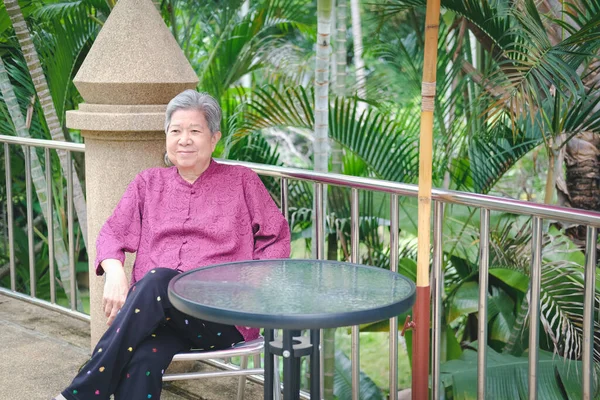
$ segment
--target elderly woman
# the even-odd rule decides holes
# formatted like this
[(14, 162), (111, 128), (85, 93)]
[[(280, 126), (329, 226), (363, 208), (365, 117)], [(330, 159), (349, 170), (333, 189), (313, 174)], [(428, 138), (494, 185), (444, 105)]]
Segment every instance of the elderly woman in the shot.
[[(165, 128), (167, 154), (173, 168), (151, 168), (140, 173), (130, 184), (116, 208), (101, 230), (97, 242), (96, 272), (105, 275), (103, 305), (109, 327), (98, 343), (90, 359), (71, 383), (56, 399), (83, 400), (108, 399), (113, 393), (116, 400), (160, 399), (162, 384), (162, 375), (176, 353), (192, 349), (218, 349), (227, 348), (238, 342), (255, 339), (259, 334), (258, 329), (238, 326), (229, 326), (193, 318), (178, 311), (168, 302), (167, 289), (170, 279), (182, 271), (218, 263), (244, 260), (289, 257), (290, 237), (288, 225), (257, 175), (248, 168), (218, 164), (211, 156), (220, 137), (221, 109), (210, 95), (186, 89), (167, 105)], [(136, 257), (130, 286), (123, 268), (124, 252), (136, 252)]]

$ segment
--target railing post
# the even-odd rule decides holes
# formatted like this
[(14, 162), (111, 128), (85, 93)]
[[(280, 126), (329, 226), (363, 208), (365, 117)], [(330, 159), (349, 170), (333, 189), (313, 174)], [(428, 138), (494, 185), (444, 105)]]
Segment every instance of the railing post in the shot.
[(29, 264), (30, 286), (30, 296), (36, 298), (36, 283), (35, 256), (34, 252), (33, 217), (32, 183), (31, 170), (31, 151), (36, 151), (28, 146), (23, 146), (25, 165), (26, 193), (26, 207), (28, 250)]
[(487, 305), (489, 273), (489, 234), (490, 212), (488, 209), (480, 209), (480, 241), (479, 252), (480, 256), (479, 265), (479, 293), (478, 316), (478, 373), (477, 377), (478, 385), (478, 399), (486, 399), (486, 393), (487, 337)]
[(53, 233), (54, 226), (52, 202), (53, 198), (52, 187), (52, 171), (50, 151), (49, 147), (44, 149), (45, 161), (45, 174), (46, 182), (47, 204), (47, 231), (49, 272), (50, 282), (50, 300), (52, 304), (56, 303), (56, 290), (54, 258), (54, 231)]
[[(73, 210), (73, 174), (68, 172), (67, 177), (67, 219), (68, 241), (69, 266), (70, 276), (70, 287), (71, 293), (70, 302), (71, 310), (76, 310), (76, 299), (77, 295), (76, 290), (76, 282), (77, 284), (76, 276), (74, 254), (74, 224), (73, 217), (74, 219)], [(73, 165), (72, 160), (72, 155), (70, 151), (67, 151), (66, 158), (67, 164), (70, 172)]]
[(442, 275), (442, 262), (443, 250), (442, 245), (444, 204), (439, 201), (434, 201), (433, 220), (433, 258), (432, 271), (433, 277), (432, 282), (433, 290), (432, 345), (432, 399), (436, 400), (440, 398), (440, 377), (441, 349), (442, 309), (442, 292), (443, 288)]
[(286, 221), (289, 221), (289, 196), (288, 179), (286, 178), (281, 178), (280, 182), (281, 204), (281, 211)]
[[(351, 326), (351, 362), (352, 370), (351, 374), (352, 380), (352, 400), (358, 400), (360, 391), (360, 343), (359, 326)], [(360, 246), (359, 229), (360, 225), (359, 214), (359, 194), (358, 189), (352, 187), (351, 192), (351, 260), (354, 264), (359, 262), (360, 252), (359, 253)]]
[(14, 221), (12, 197), (12, 177), (10, 159), (10, 155), (9, 144), (5, 142), (4, 145), (5, 171), (6, 194), (7, 198), (6, 207), (7, 205), (7, 216), (9, 248), (9, 264), (11, 288), (12, 291), (16, 291), (16, 278), (15, 261), (14, 238)]
[[(324, 240), (325, 242), (324, 233), (324, 195), (323, 197), (324, 185), (321, 183), (315, 183), (314, 187), (315, 193), (314, 199), (315, 227), (315, 234), (313, 246), (316, 246), (316, 258), (320, 260), (325, 258), (324, 249)], [(320, 397), (322, 397), (324, 393), (324, 370), (325, 372), (324, 363), (324, 352), (320, 350), (319, 355), (320, 391)], [(319, 332), (320, 339), (319, 342), (323, 344), (324, 340), (323, 331), (322, 328)]]
[(586, 240), (584, 294), (583, 327), (582, 355), (583, 371), (583, 400), (591, 400), (594, 392), (594, 381), (593, 376), (595, 372), (593, 355), (594, 347), (594, 314), (596, 271), (596, 258), (597, 252), (596, 248), (598, 235), (597, 228), (588, 226), (586, 234)]
[[(399, 217), (398, 194), (390, 194), (390, 270), (393, 272), (398, 272), (399, 244)], [(390, 321), (389, 354), (389, 384), (390, 398), (394, 394), (398, 392), (398, 387), (397, 383), (398, 379), (398, 317), (392, 317)]]
[(315, 240), (314, 244), (316, 247), (316, 259), (325, 259), (324, 248), (324, 206), (323, 201), (324, 197), (323, 195), (324, 185), (321, 183), (315, 183), (315, 206), (314, 210), (315, 214), (315, 219), (316, 229), (314, 241)]
[(530, 307), (529, 314), (530, 322), (529, 345), (529, 400), (536, 400), (538, 392), (537, 384), (538, 382), (537, 376), (539, 352), (538, 350), (539, 344), (539, 327), (540, 305), (541, 275), (541, 270), (542, 264), (541, 260), (542, 252), (542, 234), (543, 220), (538, 217), (534, 217), (532, 223), (532, 250), (531, 273), (529, 293), (530, 297)]

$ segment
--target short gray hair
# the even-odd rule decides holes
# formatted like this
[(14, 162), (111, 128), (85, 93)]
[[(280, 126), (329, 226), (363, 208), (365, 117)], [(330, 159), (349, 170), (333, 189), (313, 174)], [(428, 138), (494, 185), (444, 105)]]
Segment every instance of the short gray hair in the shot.
[(202, 112), (206, 120), (209, 129), (212, 135), (220, 130), (220, 126), (222, 115), (221, 107), (215, 99), (207, 93), (194, 91), (196, 90), (188, 89), (173, 98), (167, 105), (165, 123), (165, 133), (167, 133), (174, 112), (180, 110), (185, 110), (194, 109)]

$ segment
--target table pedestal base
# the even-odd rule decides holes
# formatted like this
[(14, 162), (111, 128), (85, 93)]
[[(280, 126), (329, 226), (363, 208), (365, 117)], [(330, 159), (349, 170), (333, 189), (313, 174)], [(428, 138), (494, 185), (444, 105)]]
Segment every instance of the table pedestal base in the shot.
[(300, 336), (301, 332), (297, 330), (283, 330), (283, 334), (281, 339), (274, 340), (273, 329), (265, 329), (265, 345), (264, 368), (265, 372), (264, 395), (264, 400), (273, 400), (273, 390), (274, 374), (279, 372), (274, 370), (274, 355), (283, 356), (284, 400), (299, 400), (300, 382), (300, 365), (301, 357), (310, 356), (310, 393), (311, 399), (320, 400), (320, 330), (310, 330), (310, 338)]

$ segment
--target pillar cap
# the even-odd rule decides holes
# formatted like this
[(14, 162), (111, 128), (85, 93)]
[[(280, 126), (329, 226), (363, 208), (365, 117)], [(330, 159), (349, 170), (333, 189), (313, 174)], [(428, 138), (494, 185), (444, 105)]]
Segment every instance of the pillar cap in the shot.
[(105, 104), (166, 104), (176, 95), (186, 89), (194, 89), (198, 82), (197, 76), (151, 0), (119, 0), (100, 32), (73, 81), (86, 103)]
[(66, 125), (70, 128), (85, 131), (126, 132), (148, 132), (155, 131), (164, 132), (164, 128), (166, 105), (114, 105), (81, 103), (78, 110), (70, 110), (66, 112)]

